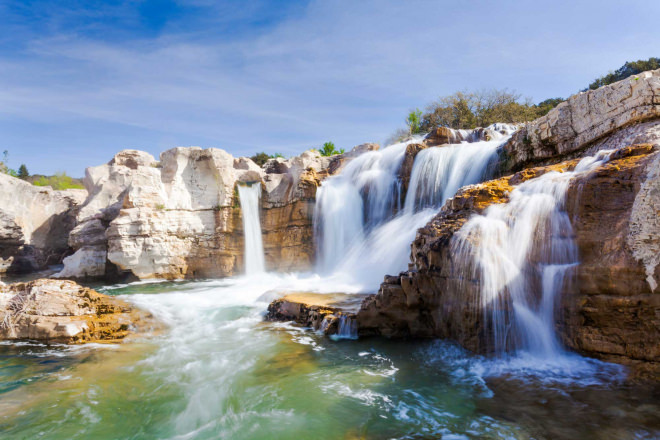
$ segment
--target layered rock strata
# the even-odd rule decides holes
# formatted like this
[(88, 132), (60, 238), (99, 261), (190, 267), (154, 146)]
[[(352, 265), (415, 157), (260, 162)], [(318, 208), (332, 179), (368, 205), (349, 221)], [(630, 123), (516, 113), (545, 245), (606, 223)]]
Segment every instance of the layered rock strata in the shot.
[[(563, 342), (569, 347), (585, 354), (660, 366), (660, 292), (657, 288), (660, 276), (657, 254), (660, 238), (657, 219), (660, 214), (660, 198), (658, 169), (660, 156), (657, 146), (646, 144), (623, 148), (614, 153), (610, 161), (592, 172), (571, 181), (565, 205), (574, 229), (581, 263), (576, 269), (575, 282), (565, 285), (556, 325)], [(490, 331), (484, 319), (486, 311), (479, 300), (479, 279), (465, 280), (451, 250), (452, 238), (472, 215), (483, 212), (491, 204), (506, 203), (513, 186), (549, 171), (571, 170), (578, 159), (555, 165), (524, 170), (511, 176), (464, 188), (423, 228), (419, 230), (412, 246), (410, 270), (395, 276), (388, 276), (377, 294), (366, 299), (357, 315), (359, 332), (363, 335), (405, 336), (449, 338), (472, 350), (480, 352), (487, 350)]]
[(138, 329), (146, 330), (154, 328), (154, 322), (149, 315), (139, 311), (124, 302), (66, 280), (40, 279), (31, 282), (0, 286), (0, 339), (11, 340), (25, 339), (52, 342), (67, 343), (110, 342), (121, 340)]

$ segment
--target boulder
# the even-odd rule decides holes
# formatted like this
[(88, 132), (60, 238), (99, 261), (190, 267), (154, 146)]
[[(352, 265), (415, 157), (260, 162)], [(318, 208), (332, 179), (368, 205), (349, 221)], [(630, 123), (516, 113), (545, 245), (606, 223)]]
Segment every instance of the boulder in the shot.
[(50, 342), (71, 343), (104, 342), (113, 342), (124, 338), (135, 331), (139, 327), (143, 330), (151, 329), (155, 326), (150, 316), (139, 311), (124, 302), (66, 280), (41, 279), (30, 282), (7, 285), (0, 285), (0, 340), (17, 340), (26, 339)]

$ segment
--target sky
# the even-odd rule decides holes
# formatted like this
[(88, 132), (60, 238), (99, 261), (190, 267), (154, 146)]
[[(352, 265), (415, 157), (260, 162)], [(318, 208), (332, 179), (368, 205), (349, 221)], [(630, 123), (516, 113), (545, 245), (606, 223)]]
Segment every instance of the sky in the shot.
[(75, 0), (0, 0), (0, 150), (8, 150), (11, 168), (25, 163), (31, 173), (50, 174), (63, 171), (80, 178), (86, 167), (108, 162), (116, 152), (127, 148), (145, 150), (157, 157), (162, 151), (178, 146), (220, 147), (236, 156), (249, 156), (260, 151), (291, 156), (329, 141), (346, 150), (365, 142), (382, 142), (403, 125), (407, 112), (456, 91), (507, 87), (537, 102), (553, 97), (566, 97), (586, 87), (594, 79), (630, 61), (660, 55), (660, 33), (657, 26), (660, 9), (659, 1), (531, 1), (311, 0), (301, 1), (121, 0), (113, 1)]

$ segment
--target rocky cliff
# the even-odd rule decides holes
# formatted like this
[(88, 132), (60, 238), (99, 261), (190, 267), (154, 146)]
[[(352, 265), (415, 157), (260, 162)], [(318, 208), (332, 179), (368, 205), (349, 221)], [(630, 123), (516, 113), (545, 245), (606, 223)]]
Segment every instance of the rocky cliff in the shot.
[(108, 164), (88, 169), (84, 182), (90, 194), (77, 217), (77, 223), (68, 240), (76, 252), (65, 260), (65, 268), (57, 276), (78, 278), (93, 277), (117, 278), (122, 276), (175, 279), (183, 278), (220, 277), (241, 273), (243, 266), (243, 235), (240, 206), (235, 185), (243, 183), (259, 183), (262, 187), (262, 228), (267, 269), (272, 270), (298, 270), (310, 267), (314, 256), (313, 233), (313, 211), (316, 189), (323, 178), (340, 170), (345, 162), (361, 152), (376, 148), (376, 144), (365, 144), (343, 155), (322, 158), (317, 151), (309, 151), (290, 159), (272, 158), (261, 169), (248, 158), (235, 158), (221, 149), (175, 148), (162, 153), (159, 161), (143, 151), (127, 150), (118, 153)]
[[(550, 171), (566, 171), (574, 168), (579, 158), (604, 149), (616, 150), (609, 162), (588, 173), (581, 174), (570, 182), (563, 208), (570, 218), (580, 262), (563, 288), (554, 326), (565, 346), (589, 355), (643, 365), (656, 373), (660, 371), (660, 259), (660, 174), (660, 71), (652, 71), (599, 89), (574, 96), (544, 117), (525, 125), (504, 146), (500, 155), (499, 172), (506, 177), (461, 189), (424, 228), (420, 229), (412, 245), (409, 270), (395, 276), (387, 276), (377, 294), (365, 300), (357, 317), (360, 334), (451, 338), (474, 351), (488, 351), (493, 330), (484, 317), (490, 312), (479, 298), (480, 280), (476, 273), (468, 277), (451, 249), (457, 233), (468, 220), (494, 204), (507, 203), (513, 187)], [(512, 169), (521, 171), (506, 176)], [(527, 168), (535, 164), (546, 164), (539, 167)]]
[(78, 207), (84, 200), (87, 193), (83, 190), (56, 191), (49, 187), (38, 187), (19, 179), (0, 173), (0, 273), (24, 273), (43, 269), (48, 265), (61, 263), (63, 258), (71, 251), (67, 241), (69, 233), (75, 225), (75, 218)]

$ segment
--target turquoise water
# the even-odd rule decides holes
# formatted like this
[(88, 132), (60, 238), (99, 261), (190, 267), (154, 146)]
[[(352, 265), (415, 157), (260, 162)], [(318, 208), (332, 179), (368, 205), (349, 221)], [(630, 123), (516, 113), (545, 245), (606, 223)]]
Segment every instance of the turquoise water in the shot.
[(549, 360), (521, 356), (490, 361), (467, 353), (452, 344), (439, 341), (390, 341), (376, 338), (353, 341), (335, 341), (289, 324), (262, 322), (266, 305), (280, 285), (309, 287), (304, 280), (264, 275), (251, 280), (240, 278), (220, 281), (140, 284), (101, 288), (150, 311), (167, 326), (163, 331), (133, 338), (117, 345), (54, 346), (32, 343), (0, 345), (0, 432), (3, 439), (385, 439), (532, 439), (648, 439), (660, 437), (660, 401), (657, 387), (626, 385), (621, 367), (569, 355)]

